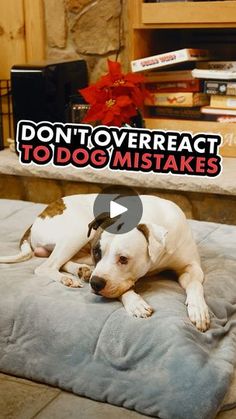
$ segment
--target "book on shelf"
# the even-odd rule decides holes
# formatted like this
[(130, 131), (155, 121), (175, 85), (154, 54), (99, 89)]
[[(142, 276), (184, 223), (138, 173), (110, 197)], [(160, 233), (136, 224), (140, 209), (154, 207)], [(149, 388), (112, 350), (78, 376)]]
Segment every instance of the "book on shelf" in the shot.
[(232, 109), (236, 109), (236, 97), (232, 96), (226, 96), (216, 95), (212, 95), (210, 98), (210, 106), (213, 108), (223, 108), (228, 109), (228, 108)]
[(209, 104), (209, 96), (203, 93), (179, 92), (171, 93), (156, 93), (152, 94), (152, 100), (148, 98), (145, 102), (146, 105), (151, 106), (157, 106), (186, 107), (201, 106)]
[(205, 49), (196, 49), (187, 48), (165, 53), (155, 55), (136, 60), (131, 61), (131, 68), (133, 72), (145, 71), (153, 69), (160, 68), (177, 64), (182, 63), (201, 60), (205, 60), (209, 59), (209, 51)]
[(226, 116), (222, 115), (220, 116), (218, 116), (216, 120), (217, 122), (224, 123), (235, 123), (236, 121), (236, 116), (224, 115)]
[[(144, 0), (144, 3), (155, 3), (172, 2), (191, 2), (193, 1), (198, 2), (203, 1), (201, 2), (207, 1), (205, 0)], [(216, 0), (206, 0), (208, 1), (216, 1)], [(227, 1), (225, 0), (217, 0), (219, 1)]]
[(156, 117), (172, 119), (176, 119), (195, 120), (199, 120), (203, 118), (200, 107), (167, 107), (157, 106), (154, 106), (150, 107), (149, 112), (150, 117)]
[(214, 108), (210, 106), (205, 106), (201, 108), (201, 112), (204, 114), (215, 115), (222, 116), (220, 115), (236, 116), (236, 109), (232, 109), (218, 108)]
[(0, 113), (0, 149), (1, 151), (4, 147), (3, 136), (3, 131), (2, 120), (2, 116)]
[(178, 2), (187, 2), (191, 0), (159, 0), (155, 2), (163, 3)]
[(227, 95), (236, 96), (236, 82), (225, 81), (219, 80), (213, 81), (215, 80), (208, 80), (204, 81), (204, 91), (206, 94), (213, 95)]
[(205, 121), (217, 122), (222, 123), (235, 123), (236, 121), (236, 116), (227, 115), (215, 114), (202, 114), (203, 117), (201, 118)]
[(193, 1), (191, 0), (145, 0), (145, 3), (162, 3), (169, 2), (167, 3), (172, 2), (184, 2)]
[(168, 92), (200, 92), (202, 89), (202, 82), (198, 79), (191, 79), (189, 80), (164, 82), (148, 83), (146, 85), (147, 90), (152, 93), (159, 92), (167, 93)]
[(236, 80), (236, 70), (228, 70), (208, 69), (199, 69), (195, 68), (197, 69), (192, 70), (192, 73), (193, 77), (197, 78), (208, 79), (227, 80)]
[(168, 70), (170, 71), (166, 71), (154, 72), (154, 71), (147, 73), (145, 73), (145, 83), (149, 83), (170, 82), (187, 81), (191, 80), (195, 80), (195, 79), (192, 74), (192, 70), (176, 70), (178, 71)]
[(200, 62), (196, 63), (196, 68), (200, 69), (204, 69), (221, 70), (236, 70), (236, 61), (207, 61), (205, 62)]

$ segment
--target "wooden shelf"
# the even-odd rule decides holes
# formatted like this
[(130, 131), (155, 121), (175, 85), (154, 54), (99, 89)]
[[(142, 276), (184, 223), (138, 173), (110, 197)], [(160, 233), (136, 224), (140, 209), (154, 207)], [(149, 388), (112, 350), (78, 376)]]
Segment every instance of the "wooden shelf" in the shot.
[[(226, 60), (235, 60), (236, 20), (236, 0), (226, 1), (215, 1), (159, 3), (146, 3), (142, 0), (129, 0), (129, 31), (130, 37), (129, 42), (130, 60), (146, 57), (163, 52), (171, 51), (192, 46), (196, 48), (208, 48), (211, 50), (219, 52), (219, 56)], [(225, 157), (236, 157), (236, 123), (223, 123), (203, 121), (157, 118), (146, 118), (146, 127), (152, 129), (183, 131), (195, 133), (216, 133), (221, 135), (223, 139), (223, 144), (220, 149), (221, 155)], [(164, 31), (161, 29), (169, 29)]]
[(182, 132), (185, 131), (190, 132), (194, 134), (199, 133), (216, 133), (222, 135), (223, 140), (223, 144), (220, 148), (220, 154), (225, 157), (236, 157), (236, 123), (222, 123), (207, 121), (181, 120), (174, 119), (150, 118), (145, 118), (146, 128), (152, 129), (169, 130), (173, 130)]
[(236, 1), (233, 0), (229, 1), (218, 1), (212, 2), (208, 1), (204, 2), (162, 3), (141, 3), (141, 15), (140, 28), (156, 26), (155, 27), (200, 27), (235, 27), (236, 21)]

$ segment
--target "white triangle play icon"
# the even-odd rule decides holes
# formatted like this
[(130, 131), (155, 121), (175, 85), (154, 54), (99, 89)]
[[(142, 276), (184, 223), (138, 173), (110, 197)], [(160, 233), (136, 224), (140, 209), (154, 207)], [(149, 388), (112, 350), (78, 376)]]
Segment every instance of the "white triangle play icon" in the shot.
[(128, 208), (113, 201), (111, 201), (110, 204), (110, 217), (113, 218), (129, 210), (128, 209)]

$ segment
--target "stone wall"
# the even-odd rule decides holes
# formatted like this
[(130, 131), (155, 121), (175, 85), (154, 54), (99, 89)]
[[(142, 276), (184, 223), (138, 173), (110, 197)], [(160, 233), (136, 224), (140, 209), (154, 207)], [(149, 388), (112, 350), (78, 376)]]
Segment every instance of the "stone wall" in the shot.
[(125, 0), (44, 0), (46, 28), (47, 56), (48, 59), (85, 59), (88, 65), (90, 77), (90, 82), (95, 82), (99, 76), (107, 71), (107, 58), (115, 59), (117, 54), (119, 54), (119, 58), (125, 71), (127, 70), (127, 50), (125, 47), (125, 30), (123, 22), (125, 21), (126, 10), (124, 10), (127, 6)]
[[(1, 198), (12, 199), (20, 199), (28, 201), (43, 203), (49, 203), (63, 196), (68, 195), (88, 193), (99, 193), (104, 185), (93, 183), (76, 182), (72, 181), (38, 178), (23, 176), (0, 175), (0, 194)], [(177, 192), (158, 189), (134, 188), (141, 194), (155, 194), (160, 197), (173, 201), (184, 211), (186, 216), (191, 219), (223, 223), (236, 225), (236, 214), (235, 210), (236, 204), (236, 196), (191, 192)]]

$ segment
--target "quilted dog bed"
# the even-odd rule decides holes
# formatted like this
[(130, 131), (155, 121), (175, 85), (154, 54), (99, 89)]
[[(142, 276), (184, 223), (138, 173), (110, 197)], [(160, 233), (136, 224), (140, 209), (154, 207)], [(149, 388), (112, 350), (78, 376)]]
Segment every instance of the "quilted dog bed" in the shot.
[[(69, 289), (48, 279), (34, 276), (33, 271), (42, 261), (38, 258), (14, 265), (0, 264), (0, 371), (53, 385), (96, 400), (132, 409), (144, 414), (165, 419), (213, 419), (220, 409), (233, 407), (236, 400), (236, 387), (232, 387), (236, 355), (236, 227), (218, 224), (190, 221), (200, 250), (205, 276), (205, 295), (211, 314), (211, 328), (205, 333), (199, 332), (189, 321), (184, 303), (185, 295), (179, 284), (167, 274), (138, 283), (137, 289), (156, 310), (150, 319), (136, 319), (129, 317), (119, 301), (107, 300), (91, 293), (88, 283), (81, 289)], [(0, 205), (0, 255), (15, 253), (22, 233), (32, 222), (45, 205), (19, 201), (1, 200)]]

